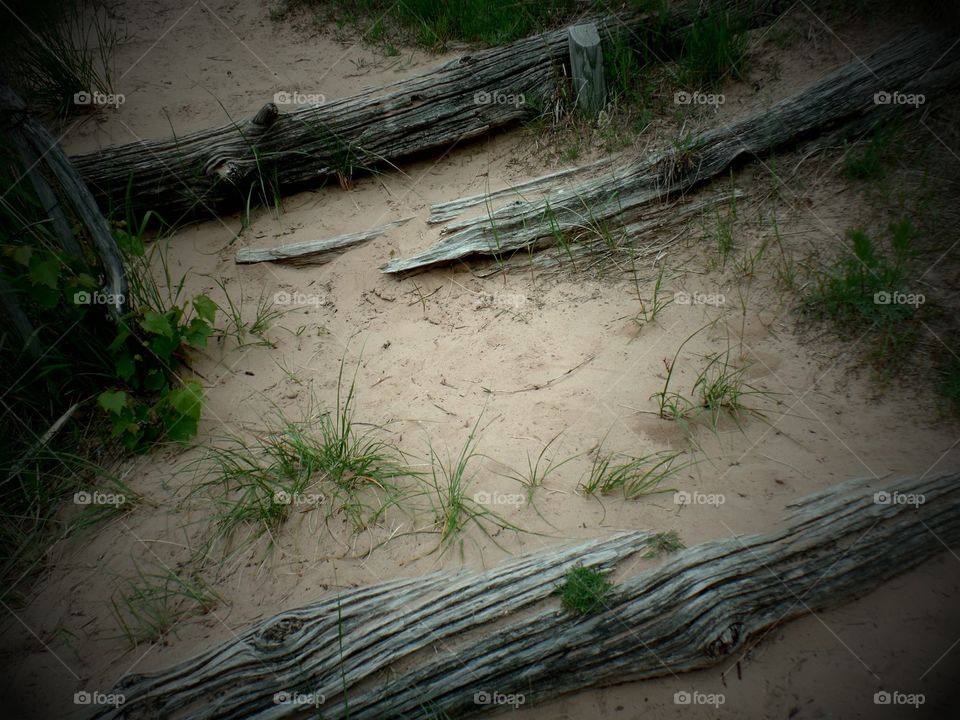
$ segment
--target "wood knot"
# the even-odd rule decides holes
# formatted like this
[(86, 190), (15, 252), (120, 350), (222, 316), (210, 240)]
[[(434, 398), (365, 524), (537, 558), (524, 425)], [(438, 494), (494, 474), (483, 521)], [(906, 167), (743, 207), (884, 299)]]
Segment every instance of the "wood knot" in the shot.
[(279, 110), (276, 104), (272, 102), (268, 102), (258, 111), (251, 121), (255, 125), (265, 128), (270, 127), (276, 121), (279, 116)]
[(258, 649), (267, 650), (275, 648), (284, 644), (289, 636), (294, 634), (300, 630), (303, 626), (304, 622), (301, 618), (293, 617), (283, 617), (276, 620), (262, 630), (254, 639), (253, 643)]
[(743, 627), (743, 623), (733, 623), (726, 628), (719, 636), (709, 643), (706, 649), (706, 653), (712, 657), (723, 657), (729, 655), (739, 644), (742, 638)]

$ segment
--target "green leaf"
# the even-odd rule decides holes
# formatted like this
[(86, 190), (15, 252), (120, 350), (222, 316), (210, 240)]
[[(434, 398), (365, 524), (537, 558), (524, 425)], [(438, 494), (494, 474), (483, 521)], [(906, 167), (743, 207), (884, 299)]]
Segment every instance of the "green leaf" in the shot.
[(174, 334), (174, 329), (168, 317), (155, 311), (148, 310), (144, 313), (144, 317), (140, 322), (141, 327), (148, 332), (172, 339)]
[(133, 235), (122, 229), (116, 229), (114, 234), (118, 247), (126, 254), (138, 257), (143, 257), (145, 253), (145, 247), (141, 238), (137, 236)]
[(25, 267), (29, 265), (32, 254), (32, 248), (28, 246), (19, 246), (14, 249), (12, 253), (12, 257), (15, 262)]
[(60, 275), (61, 269), (59, 261), (54, 255), (45, 259), (41, 259), (35, 258), (31, 260), (29, 268), (29, 276), (33, 285), (45, 286), (51, 289), (56, 289)]
[(164, 374), (161, 370), (154, 368), (148, 372), (144, 380), (144, 387), (147, 391), (154, 392), (158, 391), (166, 385), (166, 378)]
[(193, 305), (199, 317), (211, 324), (215, 323), (215, 317), (217, 306), (207, 295), (202, 294), (193, 299)]
[(170, 359), (173, 353), (179, 348), (180, 344), (179, 338), (169, 338), (158, 335), (150, 340), (149, 347), (162, 363), (167, 363)]
[(166, 419), (165, 428), (167, 436), (170, 440), (183, 443), (189, 440), (196, 435), (198, 428), (198, 419), (186, 415), (182, 415)]
[(208, 338), (214, 333), (213, 329), (208, 322), (198, 317), (192, 319), (184, 333), (184, 337), (187, 342), (195, 347), (201, 348), (206, 347)]
[(115, 353), (121, 350), (126, 341), (130, 336), (131, 332), (127, 327), (121, 326), (116, 338), (111, 343), (108, 348), (111, 353)]
[(119, 390), (108, 390), (101, 393), (98, 397), (98, 405), (105, 410), (115, 415), (119, 416), (123, 410), (129, 403), (129, 398), (126, 392)]
[(117, 376), (125, 381), (129, 381), (133, 376), (136, 370), (134, 359), (129, 354), (124, 354), (115, 359), (115, 368)]
[(170, 392), (167, 398), (170, 405), (181, 414), (188, 415), (199, 418), (201, 412), (203, 399), (203, 388), (199, 382), (191, 380), (184, 383), (183, 387)]

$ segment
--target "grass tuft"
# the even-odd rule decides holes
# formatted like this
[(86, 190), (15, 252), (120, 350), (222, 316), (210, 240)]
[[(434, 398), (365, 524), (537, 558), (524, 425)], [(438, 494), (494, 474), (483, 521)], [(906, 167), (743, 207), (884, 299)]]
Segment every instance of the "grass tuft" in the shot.
[(581, 566), (572, 567), (567, 573), (564, 582), (558, 589), (562, 607), (569, 612), (576, 615), (584, 615), (595, 614), (604, 608), (605, 602), (614, 586), (602, 572)]

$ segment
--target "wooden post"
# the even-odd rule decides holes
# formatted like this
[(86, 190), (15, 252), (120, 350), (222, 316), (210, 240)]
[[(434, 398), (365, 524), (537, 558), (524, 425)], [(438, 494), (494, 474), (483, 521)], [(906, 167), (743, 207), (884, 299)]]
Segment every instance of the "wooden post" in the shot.
[(568, 28), (568, 41), (572, 82), (578, 107), (589, 116), (596, 116), (605, 106), (607, 97), (604, 74), (602, 47), (600, 38), (595, 23), (589, 23)]

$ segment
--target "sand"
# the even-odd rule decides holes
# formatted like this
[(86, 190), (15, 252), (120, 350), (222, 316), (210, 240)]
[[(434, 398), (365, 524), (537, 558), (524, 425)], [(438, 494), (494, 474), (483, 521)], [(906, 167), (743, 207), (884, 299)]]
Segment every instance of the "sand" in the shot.
[[(497, 532), (495, 539), (468, 528), (461, 551), (439, 552), (429, 513), (389, 516), (384, 523), (352, 537), (338, 517), (328, 528), (318, 512), (297, 513), (278, 534), (272, 553), (262, 543), (205, 577), (220, 598), (209, 613), (180, 620), (162, 642), (128, 649), (109, 602), (137, 566), (153, 571), (181, 567), (207, 531), (212, 508), (190, 492), (204, 451), (164, 449), (118, 468), (147, 501), (131, 513), (50, 547), (48, 569), (30, 593), (31, 603), (4, 618), (4, 694), (19, 717), (73, 717), (84, 710), (70, 701), (79, 689), (107, 691), (123, 674), (160, 669), (216, 645), (260, 618), (312, 601), (328, 590), (461, 566), (490, 567), (506, 556), (629, 529), (675, 530), (686, 545), (773, 528), (791, 500), (847, 478), (957, 469), (960, 424), (943, 414), (930, 382), (893, 383), (880, 394), (863, 359), (863, 338), (840, 339), (797, 321), (796, 294), (779, 290), (768, 262), (750, 278), (735, 280), (731, 266), (716, 268), (710, 217), (690, 225), (666, 256), (637, 270), (643, 298), (663, 266), (665, 291), (724, 295), (723, 305), (672, 305), (643, 328), (633, 321), (640, 308), (633, 276), (619, 272), (537, 275), (522, 271), (480, 280), (463, 264), (398, 280), (377, 270), (387, 259), (419, 251), (437, 240), (437, 228), (425, 224), (430, 204), (523, 181), (571, 165), (536, 153), (533, 131), (522, 128), (457, 146), (382, 174), (359, 178), (349, 193), (335, 185), (284, 198), (282, 214), (262, 208), (245, 224), (237, 214), (183, 228), (169, 242), (174, 276), (188, 272), (187, 295), (205, 292), (222, 303), (217, 277), (250, 308), (279, 291), (307, 298), (266, 332), (274, 346), (239, 346), (231, 337), (214, 343), (192, 363), (207, 392), (199, 443), (258, 429), (279, 409), (296, 418), (312, 401), (334, 405), (340, 364), (355, 382), (357, 419), (380, 426), (418, 469), (427, 470), (431, 447), (441, 459), (457, 455), (478, 421), (477, 451), (470, 473), (473, 492), (520, 493), (509, 473), (522, 470), (555, 437), (549, 457), (578, 456), (551, 475), (534, 500), (553, 529), (525, 504), (495, 508), (529, 533)], [(777, 627), (738, 660), (709, 670), (579, 693), (515, 713), (529, 718), (787, 718), (948, 717), (958, 664), (960, 556), (948, 550), (857, 601)], [(336, 98), (422, 72), (444, 59), (405, 48), (398, 58), (288, 20), (273, 23), (266, 7), (250, 0), (219, 4), (117, 3), (130, 35), (117, 57), (126, 103), (70, 127), (62, 141), (68, 153), (195, 130), (249, 115), (280, 90)], [(723, 505), (677, 507), (670, 492), (635, 500), (587, 497), (576, 491), (597, 447), (635, 455), (691, 447), (681, 428), (658, 417), (653, 399), (681, 342), (711, 321), (677, 357), (673, 382), (688, 393), (705, 354), (722, 351), (750, 365), (749, 382), (765, 393), (747, 400), (763, 416), (696, 431), (699, 463), (673, 479), (678, 490), (725, 495)], [(756, 248), (770, 232), (769, 211), (775, 206), (783, 244), (798, 257), (836, 248), (847, 226), (877, 221), (875, 198), (842, 178), (829, 161), (805, 160), (776, 199), (766, 165), (747, 167), (736, 180), (747, 196), (738, 207), (737, 258)], [(896, 21), (823, 25), (799, 11), (791, 16), (794, 38), (781, 49), (756, 36), (750, 82), (732, 83), (720, 110), (688, 116), (686, 129), (731, 120), (766, 106), (892, 36)], [(414, 220), (321, 266), (234, 265), (234, 250), (333, 237), (410, 216)], [(872, 695), (882, 688), (926, 695), (919, 710), (876, 706)], [(724, 695), (717, 708), (675, 704), (677, 691)], [(663, 120), (636, 144), (640, 151), (667, 141), (678, 128)], [(781, 159), (784, 170), (803, 160), (798, 152)], [(578, 164), (599, 156), (589, 147)]]

